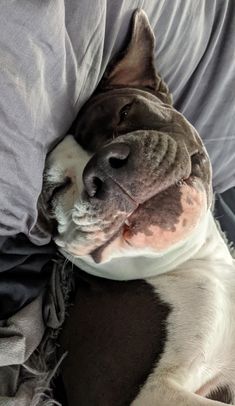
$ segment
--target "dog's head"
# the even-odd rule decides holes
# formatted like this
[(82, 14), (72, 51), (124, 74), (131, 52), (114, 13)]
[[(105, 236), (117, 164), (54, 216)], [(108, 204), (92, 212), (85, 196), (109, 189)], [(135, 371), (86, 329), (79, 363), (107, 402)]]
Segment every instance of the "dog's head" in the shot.
[(66, 252), (76, 256), (91, 256), (95, 262), (105, 262), (114, 257), (163, 254), (187, 239), (206, 213), (211, 203), (211, 168), (207, 153), (198, 134), (191, 124), (178, 112), (172, 106), (172, 100), (167, 86), (155, 71), (153, 54), (154, 50), (154, 36), (145, 13), (139, 9), (134, 15), (130, 42), (124, 52), (109, 65), (96, 92), (80, 111), (74, 126), (74, 137), (68, 136), (56, 147), (48, 157), (45, 172), (45, 179), (39, 207), (47, 223), (55, 225), (55, 241)]

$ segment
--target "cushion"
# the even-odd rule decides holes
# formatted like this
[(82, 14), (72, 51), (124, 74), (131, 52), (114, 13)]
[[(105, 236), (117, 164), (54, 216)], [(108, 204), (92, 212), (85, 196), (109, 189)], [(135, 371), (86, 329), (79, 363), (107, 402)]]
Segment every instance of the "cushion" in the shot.
[(37, 217), (37, 201), (41, 190), (43, 169), (47, 152), (65, 134), (82, 105), (90, 96), (95, 89), (110, 59), (122, 46), (127, 34), (131, 15), (136, 7), (143, 7), (148, 15), (157, 37), (156, 58), (157, 67), (169, 85), (174, 97), (175, 106), (182, 111), (198, 130), (204, 141), (211, 157), (214, 171), (213, 185), (216, 191), (221, 192), (235, 185), (235, 140), (234, 127), (235, 105), (234, 101), (235, 65), (234, 51), (235, 47), (235, 2), (227, 0), (175, 2), (168, 0), (144, 1), (130, 0), (101, 0), (97, 2), (90, 0), (55, 0), (51, 2), (22, 0), (18, 2), (5, 2), (1, 5), (0, 24), (1, 29), (0, 44), (1, 61), (0, 82), (1, 93), (0, 104), (0, 160), (1, 164), (0, 179), (1, 188), (0, 199), (0, 235), (9, 236), (22, 233), (29, 237), (32, 242), (41, 245), (49, 242), (50, 237), (39, 234), (35, 228)]

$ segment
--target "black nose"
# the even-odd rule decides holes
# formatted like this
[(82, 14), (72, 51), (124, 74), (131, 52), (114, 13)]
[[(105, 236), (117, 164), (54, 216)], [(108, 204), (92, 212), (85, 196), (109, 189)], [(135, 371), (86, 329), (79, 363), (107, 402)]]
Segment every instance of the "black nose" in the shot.
[(86, 191), (90, 197), (95, 197), (104, 189), (107, 178), (114, 170), (117, 171), (122, 168), (127, 164), (128, 159), (130, 155), (130, 146), (125, 143), (114, 143), (104, 147), (91, 158), (84, 169), (83, 174), (83, 180), (84, 186)]

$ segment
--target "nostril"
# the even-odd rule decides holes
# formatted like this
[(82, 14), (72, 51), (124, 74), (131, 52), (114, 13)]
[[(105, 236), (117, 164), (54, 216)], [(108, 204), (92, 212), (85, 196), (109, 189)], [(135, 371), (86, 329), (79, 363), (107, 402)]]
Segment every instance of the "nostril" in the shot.
[(119, 143), (115, 144), (111, 144), (107, 149), (105, 153), (106, 154), (106, 158), (109, 163), (110, 167), (114, 169), (118, 169), (121, 168), (126, 165), (130, 155), (130, 147), (128, 144), (124, 143)]
[(99, 191), (100, 193), (103, 187), (103, 182), (100, 178), (96, 177), (94, 177), (93, 180), (94, 187), (95, 193), (93, 194), (97, 194)]
[(104, 197), (108, 187), (109, 188), (107, 179), (111, 178), (111, 169), (118, 169), (123, 167), (126, 165), (131, 153), (131, 149), (129, 145), (125, 143), (112, 143), (104, 147), (95, 154), (86, 165), (83, 171), (83, 181), (86, 193), (91, 198), (95, 197), (100, 199)]
[(88, 193), (89, 197), (95, 197), (98, 193), (102, 191), (103, 187), (103, 182), (99, 177), (95, 176), (91, 175), (93, 176), (86, 176), (84, 179), (84, 183), (86, 192)]
[(112, 157), (110, 158), (109, 159), (109, 163), (111, 167), (111, 168), (116, 169), (118, 169), (126, 165), (127, 161), (128, 161), (128, 157), (127, 157), (123, 159)]

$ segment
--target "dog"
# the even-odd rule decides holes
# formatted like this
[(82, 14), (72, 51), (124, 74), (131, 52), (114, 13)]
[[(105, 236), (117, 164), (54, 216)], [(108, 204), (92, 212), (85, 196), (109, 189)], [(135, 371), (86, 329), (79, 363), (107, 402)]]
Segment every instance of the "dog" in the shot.
[(77, 292), (75, 302), (65, 326), (61, 341), (69, 353), (63, 371), (69, 406), (119, 405), (146, 406), (214, 406), (235, 403), (235, 262), (212, 215), (211, 165), (206, 150), (198, 133), (182, 114), (174, 109), (169, 89), (154, 67), (155, 38), (144, 10), (137, 10), (133, 17), (131, 38), (125, 50), (110, 63), (95, 93), (80, 111), (73, 127), (73, 135), (66, 136), (47, 157), (43, 187), (39, 202), (39, 213), (45, 227), (49, 228), (62, 254), (81, 269), (74, 271), (77, 282)]

